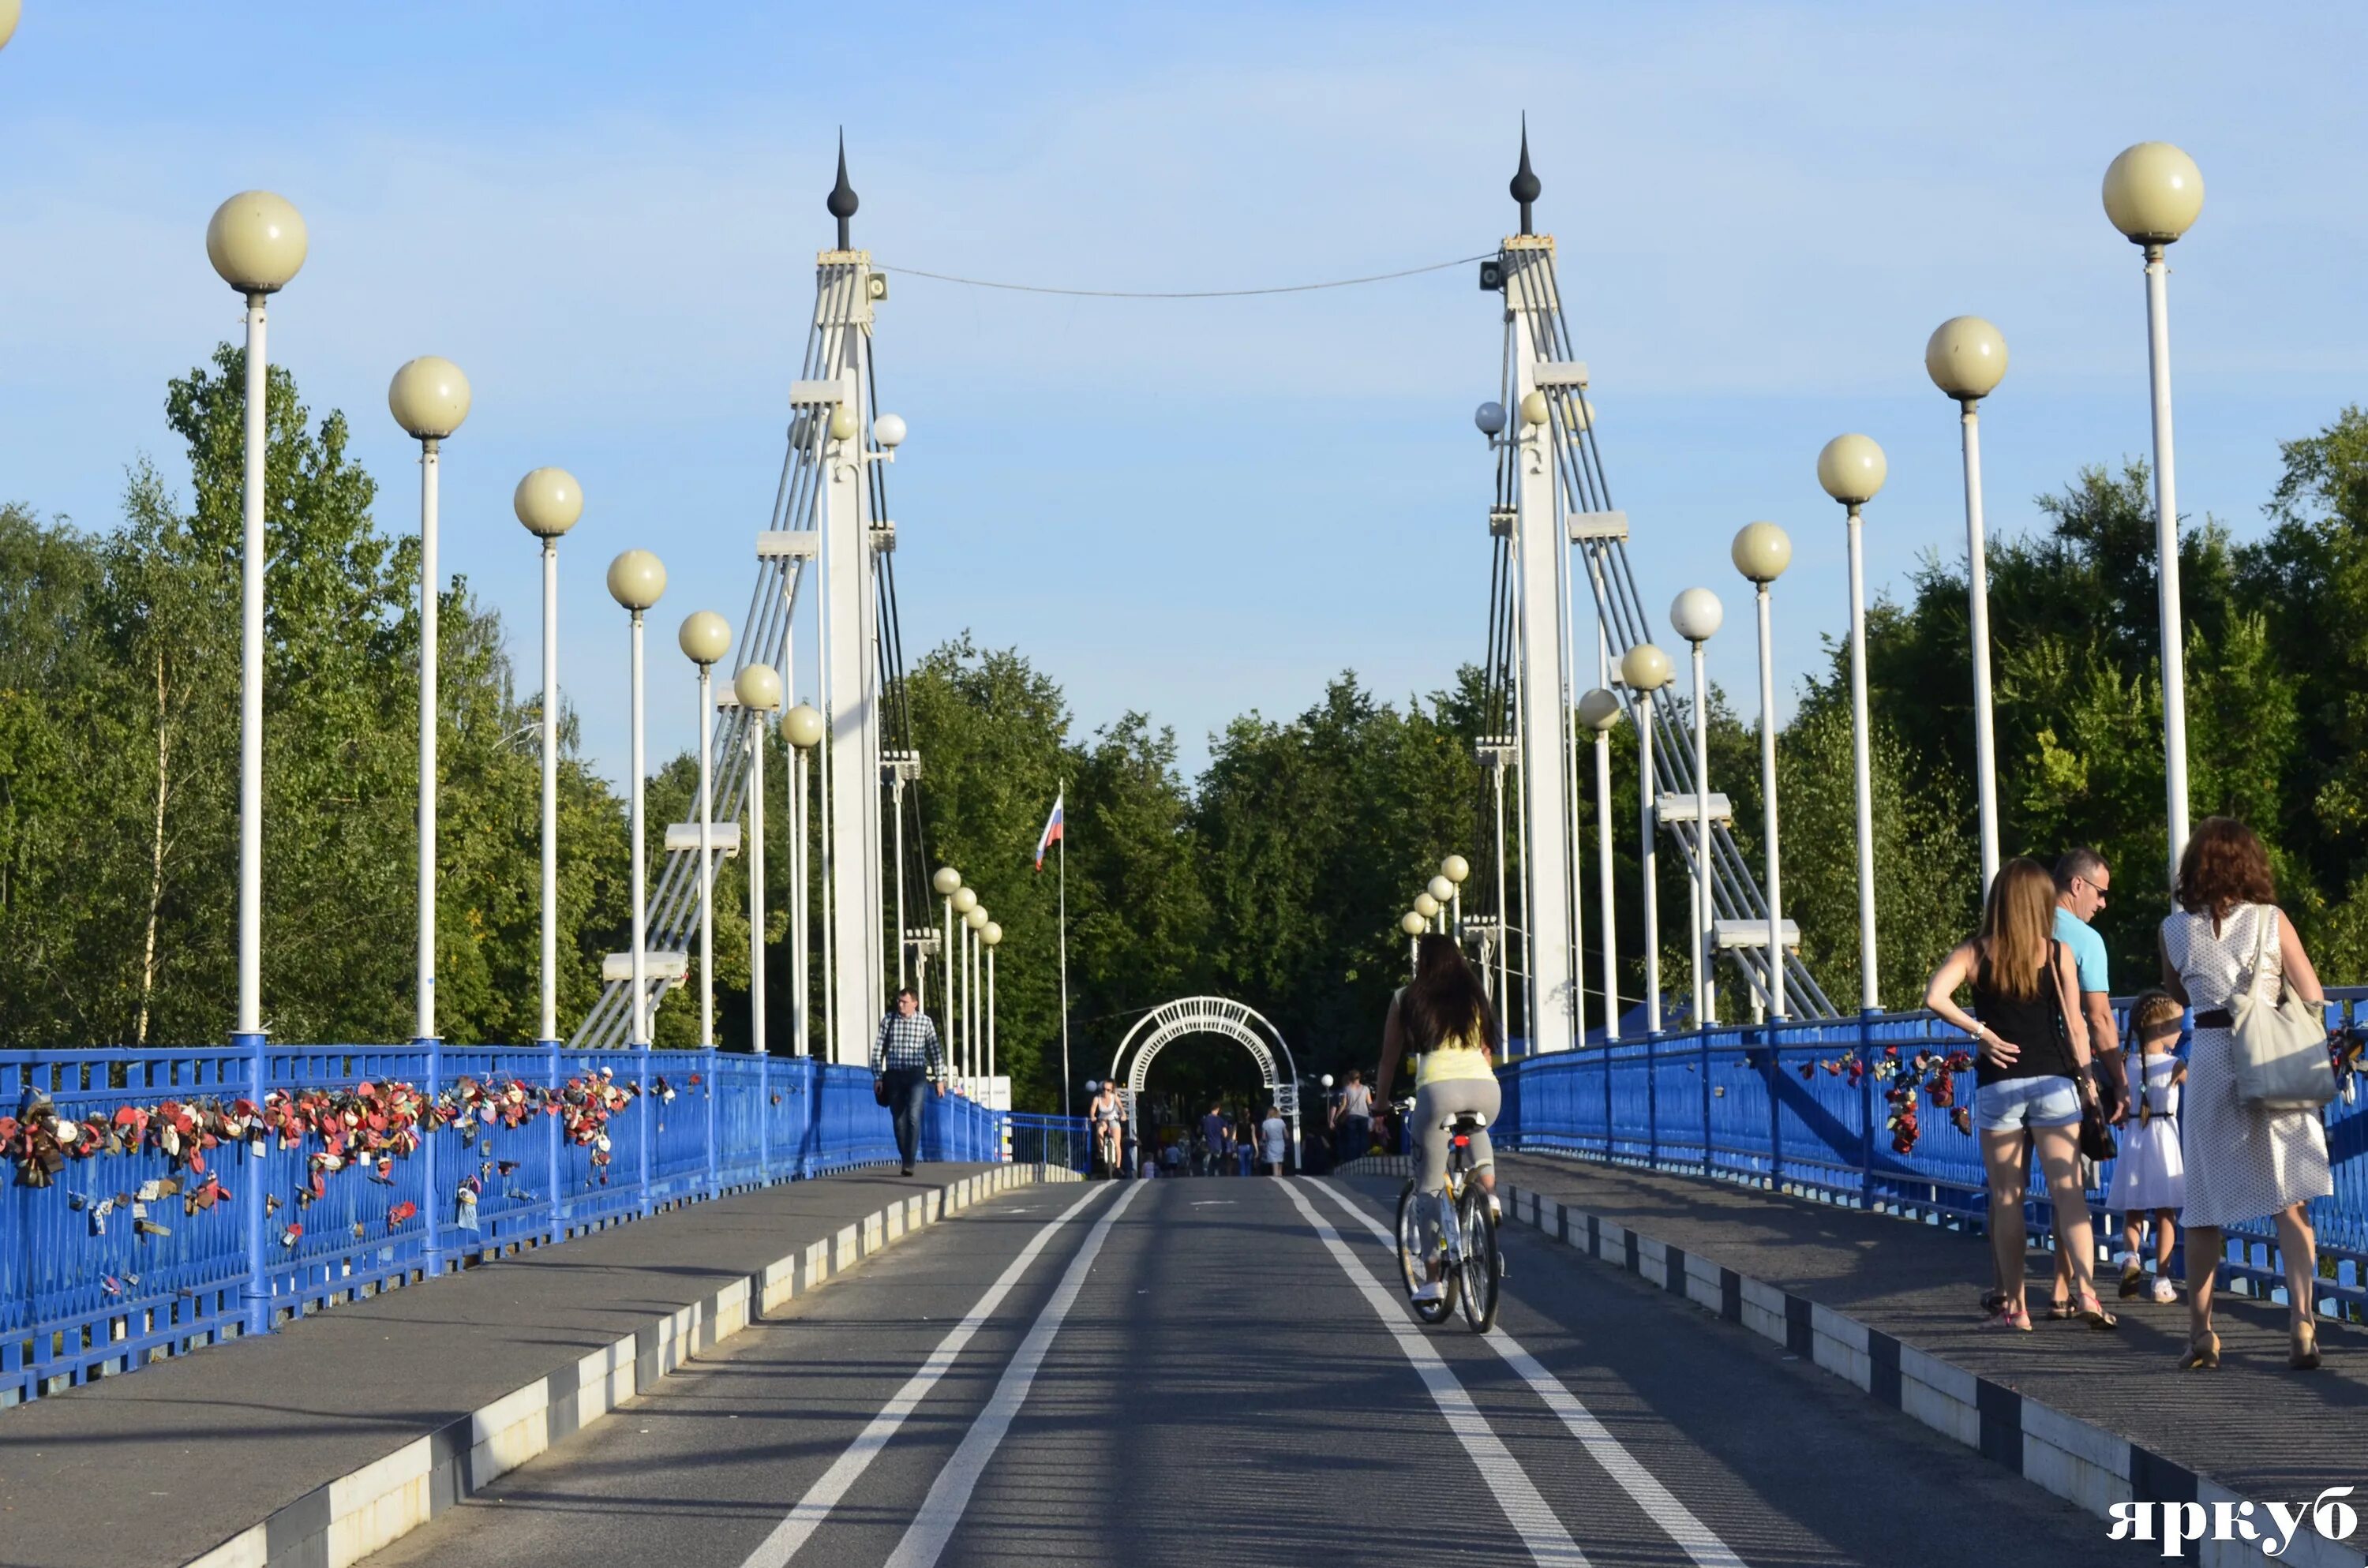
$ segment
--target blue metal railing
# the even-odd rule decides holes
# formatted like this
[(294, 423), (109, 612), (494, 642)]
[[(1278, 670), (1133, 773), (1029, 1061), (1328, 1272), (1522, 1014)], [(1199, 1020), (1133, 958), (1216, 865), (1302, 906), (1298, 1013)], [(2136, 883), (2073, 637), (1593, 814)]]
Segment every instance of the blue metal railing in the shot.
[[(31, 1186), (14, 1159), (0, 1173), (0, 1407), (288, 1317), (519, 1247), (551, 1244), (632, 1217), (747, 1187), (896, 1159), (892, 1123), (863, 1067), (702, 1051), (614, 1051), (406, 1045), (387, 1047), (268, 1047), (258, 1057), (243, 1049), (0, 1052), (0, 1117), (45, 1096), (62, 1119), (110, 1120), (120, 1106), (265, 1100), (267, 1093), (349, 1089), (364, 1081), (450, 1087), (463, 1078), (552, 1089), (601, 1073), (641, 1092), (606, 1120), (607, 1164), (564, 1134), (557, 1115), (461, 1121), (424, 1133), (419, 1148), (385, 1165), (368, 1158), (324, 1177), (320, 1197), (299, 1203), (322, 1141), (309, 1134), (290, 1149), (276, 1135), (210, 1151), (207, 1167), (230, 1196), (193, 1214), (183, 1211), (193, 1176), (154, 1148), (66, 1160), (49, 1186)], [(1005, 1123), (1057, 1122), (990, 1110), (965, 1097), (931, 1095), (924, 1115), (921, 1154), (931, 1161), (998, 1161), (1010, 1158)], [(125, 1199), (177, 1176), (185, 1192), (146, 1199), (141, 1226)]]
[(1087, 1119), (1019, 1113), (1011, 1113), (1004, 1118), (1008, 1134), (1008, 1158), (1017, 1163), (1038, 1164), (1076, 1171), (1082, 1174), (1089, 1172), (1091, 1153)]
[[(1987, 1186), (1975, 1134), (1957, 1127), (1951, 1111), (1974, 1101), (1972, 1073), (1955, 1075), (1952, 1105), (1934, 1106), (1929, 1091), (1919, 1092), (1918, 1134), (1908, 1153), (1895, 1152), (1886, 1090), (1904, 1080), (1919, 1051), (1937, 1059), (1967, 1049), (1963, 1035), (1922, 1011), (1865, 1019), (1719, 1027), (1520, 1060), (1498, 1069), (1504, 1102), (1494, 1133), (1500, 1146), (1739, 1180), (1842, 1202), (1958, 1222), (1977, 1221), (1987, 1210)], [(2314, 1203), (2324, 1307), (2356, 1312), (2368, 1303), (2368, 1097), (2349, 1090), (2325, 1111), (2335, 1194)], [(2267, 1290), (2281, 1278), (2273, 1226), (2266, 1221), (2228, 1231), (2229, 1272)], [(2328, 1017), (2336, 1027), (2368, 1022), (2368, 988), (2329, 988)], [(2034, 1171), (2029, 1216), (2034, 1233), (2046, 1233), (2053, 1218)], [(2101, 1216), (2113, 1166), (2099, 1166), (2089, 1205)], [(2126, 1040), (2126, 1003), (2116, 1003)], [(1915, 1074), (1920, 1090), (1933, 1074)]]

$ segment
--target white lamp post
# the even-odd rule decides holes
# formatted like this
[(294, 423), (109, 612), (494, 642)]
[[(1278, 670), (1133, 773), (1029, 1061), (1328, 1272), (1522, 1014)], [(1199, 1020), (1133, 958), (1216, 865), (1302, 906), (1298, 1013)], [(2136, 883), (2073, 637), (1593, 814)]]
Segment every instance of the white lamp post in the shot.
[(242, 665), (237, 1040), (261, 1050), (260, 986), (263, 760), (264, 577), (268, 548), (265, 511), (268, 392), (266, 299), (296, 277), (307, 256), (307, 231), (302, 217), (285, 198), (255, 189), (231, 198), (215, 211), (207, 229), (207, 256), (220, 277), (245, 299), (244, 521), (242, 549)]
[(1451, 921), (1454, 933), (1461, 941), (1461, 920), (1460, 892), (1462, 883), (1469, 878), (1471, 869), (1468, 860), (1461, 855), (1451, 854), (1441, 858), (1440, 874), (1450, 885)]
[(1985, 532), (1980, 458), (1978, 404), (2002, 381), (2009, 359), (2002, 335), (1988, 321), (1964, 315), (1942, 323), (1928, 342), (1925, 365), (1937, 388), (1960, 403), (1969, 572), (1969, 628), (1972, 645), (1976, 782), (1983, 889), (1987, 890), (1998, 872), (2001, 858), (1997, 791)]
[(1779, 1021), (1786, 1016), (1786, 963), (1781, 923), (1781, 888), (1774, 730), (1774, 692), (1770, 586), (1789, 565), (1792, 551), (1788, 535), (1771, 522), (1754, 521), (1738, 531), (1730, 552), (1736, 569), (1756, 586), (1761, 717), (1761, 778), (1763, 799), (1768, 927), (1769, 1017)]
[(465, 375), (450, 361), (436, 355), (410, 359), (394, 373), (388, 394), (390, 411), (400, 426), (421, 444), (419, 719), (416, 891), (417, 909), (416, 1011), (416, 1039), (422, 1043), (437, 1039), (435, 993), (438, 700), (438, 616), (440, 586), (438, 549), (440, 442), (457, 431), (470, 411), (471, 391)]
[(1615, 694), (1600, 687), (1581, 695), (1577, 710), (1580, 723), (1594, 732), (1595, 776), (1598, 804), (1599, 924), (1601, 933), (1601, 979), (1605, 1010), (1605, 1042), (1618, 1041), (1620, 1020), (1617, 988), (1617, 945), (1613, 873), (1610, 733), (1622, 720), (1622, 706)]
[[(748, 799), (747, 848), (745, 862), (748, 884), (751, 977), (751, 1051), (758, 1054), (768, 1054), (768, 989), (764, 904), (765, 874), (764, 763), (770, 713), (780, 708), (783, 689), (778, 672), (765, 664), (749, 664), (734, 678), (734, 695), (748, 718), (746, 733), (750, 759)], [(803, 1019), (805, 1000), (801, 994), (794, 1016)], [(794, 925), (797, 894), (793, 892), (791, 905)]]
[(630, 947), (631, 1031), (628, 1046), (647, 1050), (649, 1039), (646, 961), (645, 767), (643, 614), (661, 598), (667, 579), (665, 568), (654, 552), (629, 549), (612, 561), (606, 581), (613, 598), (631, 614), (631, 943)]
[(966, 983), (969, 1044), (968, 1072), (971, 1082), (967, 1092), (976, 1099), (983, 1064), (981, 1017), (982, 989), (981, 977), (981, 937), (991, 918), (983, 903), (971, 908), (963, 916), (965, 954), (967, 968)]
[[(1848, 565), (1856, 815), (1856, 830), (1862, 1014), (1879, 1010), (1867, 652), (1863, 597), (1861, 507), (1880, 491), (1887, 476), (1887, 461), (1879, 445), (1863, 435), (1847, 434), (1831, 439), (1820, 452), (1816, 471), (1821, 486), (1847, 509)], [(1984, 734), (1987, 730), (1986, 622), (1977, 619), (1975, 634), (1983, 668), (1976, 695)], [(1986, 820), (1985, 848), (1994, 850), (1993, 824)]]
[(1715, 990), (1711, 969), (1715, 954), (1710, 940), (1708, 921), (1715, 916), (1712, 884), (1712, 818), (1707, 767), (1707, 717), (1704, 643), (1723, 626), (1724, 606), (1712, 590), (1699, 586), (1682, 591), (1671, 605), (1671, 627), (1691, 645), (1692, 682), (1692, 726), (1696, 819), (1695, 861), (1691, 897), (1691, 955), (1694, 983), (1692, 1023), (1698, 1030), (1713, 1021)]
[(1656, 784), (1653, 763), (1653, 694), (1668, 684), (1672, 675), (1670, 660), (1654, 644), (1645, 642), (1631, 647), (1622, 660), (1622, 678), (1638, 696), (1640, 809), (1640, 858), (1648, 1034), (1659, 1034), (1662, 1028), (1658, 941)]
[(931, 885), (943, 900), (943, 939), (941, 956), (941, 970), (943, 984), (943, 1045), (950, 1053), (954, 1046), (953, 1017), (955, 982), (952, 898), (962, 887), (961, 873), (951, 866), (942, 866), (932, 875)]
[(1399, 927), (1409, 938), (1409, 976), (1413, 975), (1418, 965), (1419, 939), (1429, 924), (1419, 913), (1410, 909), (1400, 917)]
[(818, 710), (802, 702), (783, 715), (782, 734), (791, 748), (792, 777), (790, 812), (790, 945), (794, 990), (792, 1050), (798, 1054), (810, 1054), (810, 967), (808, 849), (809, 777), (814, 751), (824, 740), (827, 725)]
[(1003, 929), (998, 923), (989, 919), (981, 929), (978, 935), (985, 951), (986, 979), (986, 1017), (985, 1021), (987, 1098), (991, 1105), (994, 1098), (993, 1082), (996, 1076), (996, 950), (1003, 937)]
[(540, 1042), (555, 1049), (557, 914), (557, 764), (558, 758), (557, 542), (581, 518), (583, 493), (573, 475), (563, 469), (546, 466), (525, 474), (514, 493), (514, 510), (521, 524), (541, 541), (542, 581), (541, 821), (541, 994)]
[(712, 928), (712, 667), (728, 653), (731, 639), (730, 629), (721, 614), (702, 610), (687, 617), (678, 632), (678, 645), (698, 669), (700, 868), (698, 881), (700, 935), (700, 1046), (706, 1050), (713, 1049)]
[(958, 923), (951, 933), (960, 946), (951, 950), (960, 955), (955, 966), (961, 972), (961, 1001), (956, 1012), (958, 1031), (949, 1049), (961, 1064), (959, 1071), (967, 1075), (972, 1053), (970, 1028), (972, 1015), (971, 999), (971, 980), (967, 959), (968, 949), (967, 922), (970, 913), (978, 905), (978, 895), (973, 888), (962, 886), (952, 894), (951, 910)]
[(2169, 878), (2174, 884), (2189, 826), (2181, 618), (2169, 356), (2166, 246), (2179, 239), (2199, 216), (2204, 194), (2199, 168), (2184, 152), (2166, 142), (2134, 144), (2116, 157), (2106, 173), (2101, 195), (2109, 219), (2127, 238), (2144, 247), (2154, 446), (2162, 681), (2165, 728)]

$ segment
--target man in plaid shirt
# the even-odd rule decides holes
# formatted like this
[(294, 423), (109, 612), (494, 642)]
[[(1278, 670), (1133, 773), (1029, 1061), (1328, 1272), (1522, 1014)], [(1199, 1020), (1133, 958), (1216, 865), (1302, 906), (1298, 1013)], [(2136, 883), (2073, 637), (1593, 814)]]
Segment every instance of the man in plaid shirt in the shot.
[[(919, 1010), (916, 994), (909, 988), (898, 992), (893, 1011), (884, 1017), (871, 1054), (877, 1094), (891, 1109), (904, 1176), (914, 1174), (926, 1096), (940, 1070), (940, 1046), (933, 1021)], [(941, 1081), (935, 1091), (944, 1093)]]

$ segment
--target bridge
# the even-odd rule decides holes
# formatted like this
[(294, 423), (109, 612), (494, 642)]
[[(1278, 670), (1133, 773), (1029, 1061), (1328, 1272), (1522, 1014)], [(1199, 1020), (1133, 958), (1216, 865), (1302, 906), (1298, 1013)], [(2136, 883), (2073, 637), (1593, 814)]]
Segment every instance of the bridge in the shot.
[[(1783, 903), (1770, 616), (1790, 541), (1756, 522), (1734, 544), (1759, 631), (1759, 823), (1713, 779), (1702, 648), (1725, 619), (1707, 587), (1654, 615), (1629, 558), (1644, 536), (1616, 503), (1525, 128), (1509, 188), (1518, 227), (1475, 265), (1497, 374), (1474, 418), (1489, 469), (1469, 530), (1492, 564), (1479, 627), (1476, 836), (1406, 851), (1413, 897), (1396, 929), (1454, 939), (1501, 1015), (1503, 1305), (1484, 1333), (1409, 1313), (1395, 1234), (1407, 1155), (1344, 1147), (1329, 1075), (1302, 1073), (1275, 997), (1151, 996), (1076, 1062), (1121, 1091), (1126, 1153), (1103, 1162), (1072, 1097), (1065, 945), (1024, 961), (1062, 968), (1059, 1089), (997, 1070), (996, 970), (1004, 933), (962, 869), (932, 853), (931, 737), (911, 699), (888, 483), (907, 432), (881, 391), (927, 350), (893, 342), (892, 272), (854, 242), (860, 203), (841, 145), (771, 509), (738, 538), (751, 595), (738, 627), (701, 610), (680, 629), (701, 693), (693, 815), (649, 824), (643, 660), (665, 563), (630, 550), (606, 574), (632, 640), (630, 926), (578, 1016), (563, 1018), (558, 977), (559, 558), (584, 496), (564, 469), (529, 472), (516, 497), (543, 571), (541, 1024), (532, 1040), (473, 1044), (438, 1033), (437, 682), (422, 679), (416, 1038), (379, 1044), (274, 1039), (261, 949), (263, 903), (266, 311), (305, 260), (303, 220), (268, 192), (224, 204), (208, 251), (247, 309), (238, 1013), (218, 1045), (0, 1051), (0, 1562), (66, 1567), (633, 1561), (704, 1564), (1211, 1562), (1663, 1563), (2125, 1562), (2157, 1554), (2361, 1562), (2349, 1433), (2368, 1387), (2368, 1119), (2348, 1090), (2325, 1115), (2337, 1192), (2317, 1203), (2313, 1301), (2329, 1358), (2306, 1387), (2283, 1367), (2288, 1263), (2269, 1223), (2227, 1233), (2226, 1367), (2174, 1381), (2185, 1313), (2130, 1308), (2112, 1341), (2068, 1324), (2024, 1339), (1975, 1327), (1991, 1195), (1968, 1119), (1964, 1038), (1930, 1015), (1881, 1008), (1859, 528), (1886, 461), (1863, 436), (1828, 446), (1818, 472), (1850, 528), (1859, 996), (1828, 994)], [(1284, 1156), (1191, 1179), (1145, 1178), (1161, 1053), (1205, 1039), (1247, 1056)], [(438, 466), (471, 401), (457, 366), (422, 358), (399, 372), (390, 403), (422, 455), (420, 669), (436, 670)], [(944, 1058), (905, 1152), (871, 1072), (882, 1016), (910, 987)], [(717, 887), (727, 862), (746, 867), (746, 1048), (719, 1041)], [(1975, 374), (1950, 367), (1970, 327), (1936, 347), (1935, 377), (1963, 407), (1975, 593), (1982, 557)], [(2175, 570), (2163, 579), (2172, 846), (2186, 837)], [(2368, 990), (2332, 988), (2327, 1019), (2357, 1063)], [(2166, 348), (2155, 355), (2160, 510), (2172, 519)], [(1980, 803), (1984, 872), (1999, 861), (1985, 710)], [(1635, 766), (1636, 820), (1614, 823), (1614, 749)], [(1661, 622), (1692, 651), (1691, 699), (1676, 697)], [(1632, 835), (1639, 885), (1618, 887), (1615, 839)], [(762, 902), (778, 879), (791, 903), (778, 937)], [(1668, 885), (1688, 904), (1675, 940), (1660, 928)], [(2142, 233), (2156, 308), (2165, 239)], [(1621, 961), (1621, 911), (1641, 923), (1641, 951)]]

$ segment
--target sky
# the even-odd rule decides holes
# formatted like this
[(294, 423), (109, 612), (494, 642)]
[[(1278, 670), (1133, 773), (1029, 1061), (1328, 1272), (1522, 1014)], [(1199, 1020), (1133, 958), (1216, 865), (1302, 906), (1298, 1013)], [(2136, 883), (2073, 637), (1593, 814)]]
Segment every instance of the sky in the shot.
[(2357, 397), (2368, 344), (2368, 207), (2352, 199), (2368, 104), (2355, 90), (2368, 11), (2328, 6), (1566, 4), (1521, 19), (1433, 6), (998, 6), (419, 3), (390, 7), (28, 0), (0, 63), (1, 240), (15, 305), (0, 319), (0, 496), (97, 529), (116, 526), (127, 466), (144, 452), (186, 479), (162, 409), (165, 384), (239, 332), (240, 304), (205, 263), (206, 218), (234, 190), (278, 189), (306, 215), (311, 258), (271, 310), (271, 348), (316, 411), (347, 410), (389, 531), (416, 527), (416, 449), (384, 412), (387, 378), (415, 354), (450, 356), (472, 380), (475, 407), (443, 455), (442, 561), (504, 615), (521, 670), (533, 670), (540, 614), (535, 549), (509, 508), (518, 476), (550, 462), (581, 477), (587, 509), (562, 551), (563, 673), (596, 767), (624, 773), (626, 629), (600, 578), (619, 550), (655, 548), (672, 574), (654, 636), (653, 756), (692, 744), (691, 674), (670, 632), (694, 608), (744, 615), (805, 335), (838, 127), (861, 204), (853, 237), (892, 278), (875, 336), (882, 398), (912, 429), (890, 477), (905, 642), (915, 653), (958, 634), (1019, 650), (1064, 686), (1082, 733), (1135, 709), (1176, 728), (1189, 771), (1235, 714), (1300, 712), (1345, 668), (1390, 699), (1441, 687), (1485, 638), (1491, 462), (1470, 415), (1495, 390), (1502, 308), (1466, 266), (1368, 287), (1247, 301), (1109, 301), (984, 291), (900, 274), (901, 267), (1025, 283), (1118, 290), (1243, 288), (1357, 276), (1492, 252), (1517, 218), (1507, 191), (1523, 112), (1610, 481), (1648, 607), (1701, 583), (1727, 603), (1711, 676), (1748, 702), (1757, 666), (1727, 540), (1755, 517), (1792, 531), (1795, 563), (1774, 591), (1779, 687), (1793, 691), (1847, 619), (1841, 514), (1814, 481), (1823, 441), (1859, 429), (1887, 449), (1891, 483), (1866, 512), (1869, 588), (1896, 594), (1923, 558), (1964, 551), (1957, 418), (1921, 369), (1925, 337), (1946, 316), (1982, 313), (2004, 331), (2011, 369), (1982, 414), (1986, 499), (1994, 534), (2034, 526), (2033, 497), (2150, 447), (2141, 256), (2103, 219), (2098, 187), (2113, 153), (2139, 139), (2180, 142), (2204, 172), (2204, 212), (2170, 257), (2180, 509), (2258, 535), (2280, 451)]

